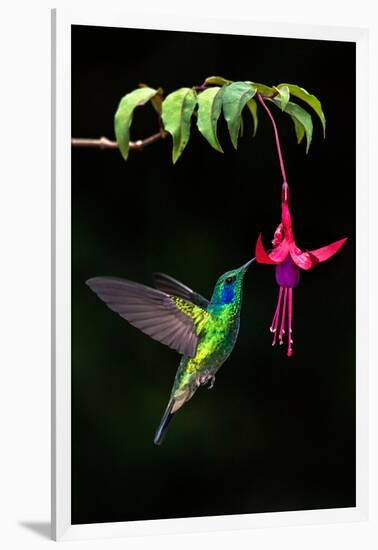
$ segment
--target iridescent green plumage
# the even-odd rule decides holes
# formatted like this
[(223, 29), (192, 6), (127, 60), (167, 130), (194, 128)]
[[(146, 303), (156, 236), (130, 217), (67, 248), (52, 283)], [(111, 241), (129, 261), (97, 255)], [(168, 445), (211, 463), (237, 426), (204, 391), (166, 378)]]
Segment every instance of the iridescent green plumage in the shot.
[(210, 302), (184, 285), (169, 276), (159, 273), (154, 275), (155, 289), (122, 279), (103, 277), (98, 277), (87, 281), (88, 286), (114, 311), (118, 313), (132, 324), (153, 338), (175, 349), (183, 355), (177, 371), (168, 405), (155, 436), (154, 442), (159, 445), (162, 441), (166, 429), (172, 417), (194, 394), (198, 387), (210, 383), (213, 387), (216, 372), (229, 356), (236, 342), (239, 329), (243, 279), (246, 271), (253, 259), (238, 269), (226, 273), (218, 279)]

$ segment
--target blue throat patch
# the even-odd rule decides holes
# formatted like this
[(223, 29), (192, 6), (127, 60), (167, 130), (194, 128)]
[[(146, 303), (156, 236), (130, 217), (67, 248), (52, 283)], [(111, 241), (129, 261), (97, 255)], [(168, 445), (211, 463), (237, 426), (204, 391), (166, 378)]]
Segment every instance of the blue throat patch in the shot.
[(232, 285), (227, 285), (222, 288), (221, 297), (221, 304), (229, 304), (233, 302), (234, 298), (234, 286)]

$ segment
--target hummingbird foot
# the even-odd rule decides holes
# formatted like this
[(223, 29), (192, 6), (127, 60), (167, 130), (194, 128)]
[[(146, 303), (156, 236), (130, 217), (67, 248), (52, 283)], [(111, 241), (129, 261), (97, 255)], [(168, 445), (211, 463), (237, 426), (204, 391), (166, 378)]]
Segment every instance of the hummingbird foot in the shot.
[(211, 390), (214, 386), (215, 382), (215, 375), (210, 375), (209, 379), (210, 383), (207, 389)]
[(206, 373), (199, 377), (198, 381), (200, 386), (205, 386), (208, 384), (209, 384), (208, 389), (212, 389), (215, 383), (215, 375), (213, 374)]

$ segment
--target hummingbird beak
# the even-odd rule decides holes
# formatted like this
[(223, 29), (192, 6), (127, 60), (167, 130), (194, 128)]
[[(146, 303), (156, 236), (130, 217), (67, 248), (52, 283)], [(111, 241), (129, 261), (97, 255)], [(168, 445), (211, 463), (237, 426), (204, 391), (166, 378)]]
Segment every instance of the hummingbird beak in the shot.
[(255, 260), (255, 258), (252, 258), (252, 259), (248, 261), (248, 262), (243, 265), (241, 269), (245, 272)]

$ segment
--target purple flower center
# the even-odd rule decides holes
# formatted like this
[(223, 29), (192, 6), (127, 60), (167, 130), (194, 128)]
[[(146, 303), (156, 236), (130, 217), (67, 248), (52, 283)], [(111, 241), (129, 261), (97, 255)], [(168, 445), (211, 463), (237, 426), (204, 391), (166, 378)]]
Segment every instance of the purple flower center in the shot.
[(289, 253), (286, 258), (282, 263), (277, 265), (275, 269), (275, 273), (276, 281), (278, 285), (284, 288), (294, 288), (298, 285), (300, 278), (300, 271), (297, 265), (293, 261)]

